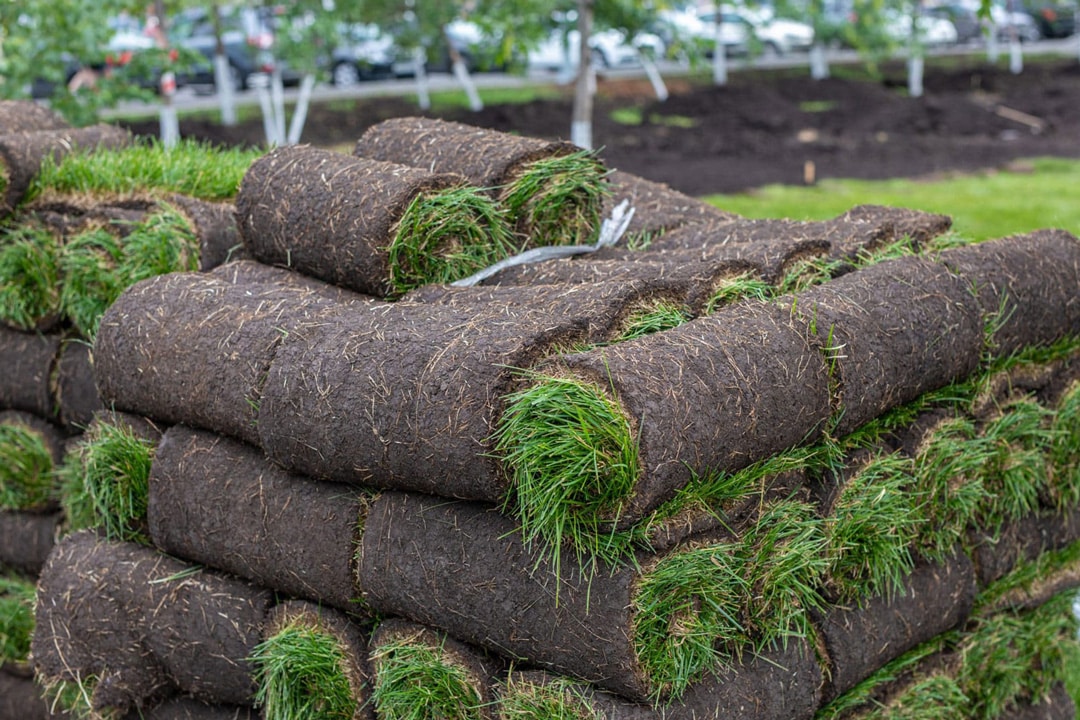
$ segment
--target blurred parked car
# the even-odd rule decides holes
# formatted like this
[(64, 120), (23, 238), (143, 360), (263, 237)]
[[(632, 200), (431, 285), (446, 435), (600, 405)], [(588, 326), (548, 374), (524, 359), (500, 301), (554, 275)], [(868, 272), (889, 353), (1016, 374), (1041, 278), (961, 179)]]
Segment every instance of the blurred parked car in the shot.
[(341, 41), (331, 54), (330, 61), (330, 74), (333, 84), (340, 87), (352, 86), (364, 80), (392, 77), (395, 75), (395, 63), (400, 61), (401, 52), (397, 47), (393, 38), (381, 30), (377, 25), (366, 23), (358, 23), (339, 28)]
[(925, 11), (925, 15), (951, 21), (956, 30), (958, 43), (967, 43), (981, 40), (983, 36), (983, 23), (978, 16), (977, 9), (967, 4), (956, 2), (948, 2), (929, 7)]
[[(608, 29), (593, 33), (590, 37), (590, 48), (592, 60), (597, 69), (640, 66), (642, 52), (654, 57), (663, 57), (667, 47), (660, 37), (651, 33), (638, 33), (629, 41), (621, 30)], [(528, 53), (527, 62), (530, 67), (555, 71), (564, 68), (568, 63), (572, 68), (578, 65), (580, 57), (580, 34), (576, 29), (564, 33), (556, 31)]]
[(913, 27), (918, 31), (918, 39), (924, 46), (933, 47), (949, 45), (958, 43), (959, 34), (956, 27), (951, 20), (926, 13), (920, 13), (916, 23), (915, 16), (910, 12), (903, 12), (889, 8), (883, 12), (884, 27), (887, 37), (897, 43), (904, 43), (911, 39)]
[(1042, 36), (1048, 38), (1059, 38), (1071, 36), (1076, 32), (1076, 6), (1069, 0), (1024, 0), (1023, 5), (1026, 12), (1032, 16)]
[[(664, 39), (669, 47), (685, 49), (702, 54), (706, 57), (712, 57), (716, 42), (715, 14), (707, 21), (692, 8), (660, 10), (659, 17)], [(725, 22), (720, 27), (720, 40), (724, 47), (726, 55), (746, 55), (749, 51), (749, 33), (744, 25)]]
[(991, 18), (999, 38), (1005, 40), (1011, 39), (1014, 31), (1021, 42), (1034, 42), (1041, 39), (1042, 35), (1034, 18), (1026, 12), (1018, 9), (1020, 4), (1007, 0), (1005, 4), (996, 3), (991, 6)]
[[(273, 53), (274, 33), (269, 10), (246, 7), (221, 6), (221, 38), (229, 65), (230, 79), (236, 89), (248, 89), (253, 74), (272, 72), (276, 66)], [(216, 40), (213, 20), (206, 8), (194, 7), (183, 10), (171, 19), (167, 28), (170, 40), (175, 44), (197, 52), (205, 58), (206, 63), (198, 63), (188, 71), (189, 84), (203, 88), (212, 88), (215, 84), (213, 58), (216, 52)], [(282, 67), (282, 79), (287, 84), (298, 84), (301, 76)]]
[[(788, 19), (776, 18), (764, 7), (756, 10), (721, 6), (721, 21), (739, 30), (746, 39), (744, 43), (748, 45), (757, 44), (765, 55), (781, 55), (809, 50), (814, 40), (814, 28), (808, 24)], [(712, 25), (716, 19), (715, 11), (701, 13), (699, 16), (706, 25)]]

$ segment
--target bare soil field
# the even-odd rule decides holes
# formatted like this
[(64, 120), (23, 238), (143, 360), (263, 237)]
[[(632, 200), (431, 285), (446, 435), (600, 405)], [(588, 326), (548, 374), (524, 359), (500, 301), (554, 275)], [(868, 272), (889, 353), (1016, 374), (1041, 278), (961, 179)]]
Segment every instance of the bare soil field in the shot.
[[(1019, 76), (977, 60), (947, 69), (928, 68), (923, 98), (909, 98), (902, 66), (886, 66), (879, 81), (839, 77), (813, 82), (804, 70), (736, 73), (725, 87), (695, 84), (681, 78), (670, 80), (671, 98), (660, 103), (645, 80), (599, 80), (593, 137), (607, 165), (665, 183), (693, 195), (737, 192), (772, 183), (802, 184), (807, 163), (813, 163), (816, 179), (913, 177), (996, 168), (1018, 158), (1041, 156), (1080, 157), (1080, 63), (1072, 59), (1053, 62), (1029, 62)], [(348, 147), (372, 124), (390, 117), (420, 114), (412, 96), (358, 100), (352, 107), (318, 105), (311, 107), (302, 141), (319, 146)], [(568, 137), (571, 111), (570, 90), (563, 97), (509, 105), (491, 105), (478, 113), (453, 109), (437, 116), (477, 125), (546, 138)], [(256, 118), (230, 129), (205, 120), (181, 120), (181, 134), (224, 144), (256, 145), (264, 139), (261, 120)], [(138, 133), (157, 133), (157, 120), (127, 124)]]

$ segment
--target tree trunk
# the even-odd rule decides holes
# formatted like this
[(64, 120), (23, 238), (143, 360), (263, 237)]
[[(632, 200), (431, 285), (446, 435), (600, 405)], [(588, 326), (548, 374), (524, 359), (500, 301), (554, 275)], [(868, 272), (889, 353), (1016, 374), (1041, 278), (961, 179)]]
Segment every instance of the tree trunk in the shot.
[[(161, 74), (159, 91), (161, 99), (160, 122), (160, 138), (163, 145), (168, 148), (175, 146), (179, 139), (179, 128), (176, 110), (173, 104), (173, 97), (176, 87), (176, 80), (175, 71), (167, 70)], [(152, 29), (157, 46), (162, 49), (167, 49), (168, 43), (165, 24), (166, 20), (164, 0), (155, 0), (153, 7), (156, 24)]]
[(645, 72), (649, 79), (658, 100), (662, 102), (667, 100), (669, 96), (668, 89), (653, 59), (648, 55), (639, 53), (640, 58)]
[(727, 84), (728, 80), (728, 72), (726, 50), (722, 37), (723, 21), (718, 7), (717, 10), (714, 32), (714, 48), (712, 68), (714, 85), (723, 86)]
[(429, 110), (431, 106), (430, 93), (426, 68), (426, 52), (424, 48), (419, 46), (413, 50), (414, 73), (417, 89), (418, 106), (422, 110)]
[(310, 104), (312, 92), (315, 82), (315, 75), (309, 73), (303, 77), (299, 91), (296, 105), (286, 140), (287, 144), (292, 145), (298, 144), (306, 121), (306, 117)]
[(472, 79), (467, 66), (462, 56), (449, 37), (444, 28), (442, 34), (447, 45), (453, 74), (464, 90), (469, 102), (469, 106), (472, 111), (477, 112), (483, 109), (483, 104), (480, 98), (475, 84)]
[(235, 98), (235, 89), (232, 81), (229, 63), (222, 38), (222, 30), (219, 4), (214, 2), (211, 6), (211, 16), (214, 26), (215, 41), (214, 72), (215, 87), (218, 95), (221, 113), (221, 121), (224, 126), (236, 126), (237, 118)]
[(592, 133), (593, 97), (594, 87), (592, 75), (593, 67), (589, 43), (591, 35), (595, 0), (578, 0), (578, 29), (580, 34), (579, 49), (580, 50), (578, 75), (576, 80), (571, 129), (571, 141), (580, 147), (592, 150)]
[(921, 3), (916, 5), (912, 17), (911, 32), (909, 37), (908, 58), (908, 89), (910, 97), (922, 97), (924, 91), (923, 84), (924, 63), (923, 48), (920, 36), (920, 23), (922, 10)]
[(827, 79), (830, 75), (830, 68), (826, 57), (824, 44), (819, 41), (815, 41), (810, 50), (810, 70), (812, 79), (817, 80)]

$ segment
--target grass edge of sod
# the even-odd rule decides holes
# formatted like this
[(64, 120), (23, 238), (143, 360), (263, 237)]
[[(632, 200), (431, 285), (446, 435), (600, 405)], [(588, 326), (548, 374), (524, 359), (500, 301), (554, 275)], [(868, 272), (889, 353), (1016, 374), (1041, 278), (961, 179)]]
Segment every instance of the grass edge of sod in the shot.
[(103, 227), (77, 234), (63, 246), (60, 257), (61, 281), (61, 312), (85, 338), (92, 339), (96, 334), (101, 316), (123, 291), (126, 285), (119, 271), (123, 258), (122, 241)]
[(109, 710), (99, 710), (94, 708), (92, 699), (95, 688), (99, 680), (97, 676), (72, 679), (49, 679), (35, 678), (41, 687), (42, 695), (51, 712), (65, 714), (78, 720), (121, 720), (119, 713)]
[(58, 472), (62, 489), (62, 504), (70, 531), (100, 527), (109, 539), (149, 544), (146, 519), (149, 491), (149, 478), (155, 450), (153, 443), (137, 436), (125, 425), (100, 422), (94, 424), (86, 435), (66, 457)]
[(34, 605), (36, 594), (36, 583), (13, 575), (0, 574), (0, 666), (9, 663), (25, 663), (29, 658), (31, 636), (34, 628)]
[(502, 690), (497, 704), (500, 720), (534, 720), (541, 717), (547, 720), (604, 720), (605, 716), (590, 705), (589, 700), (576, 682), (569, 678), (556, 676), (543, 683), (524, 682), (511, 674)]
[(16, 511), (29, 510), (46, 507), (57, 498), (53, 455), (41, 433), (19, 422), (0, 422), (0, 509)]
[[(508, 395), (494, 435), (493, 447), (512, 481), (503, 504), (518, 518), (527, 543), (540, 543), (551, 555), (558, 570), (560, 548), (571, 546), (582, 560), (615, 559), (623, 550), (612, 547), (606, 521), (618, 516), (622, 503), (631, 493), (640, 471), (634, 425), (607, 391), (595, 383), (577, 378), (523, 371), (529, 386)], [(598, 442), (585, 442), (590, 437)]]
[(313, 720), (352, 720), (358, 705), (344, 665), (347, 657), (338, 640), (333, 634), (298, 623), (288, 623), (255, 647), (251, 658), (255, 665), (255, 678), (258, 689), (255, 698), (255, 704), (262, 709), (265, 720), (293, 720), (298, 717)]
[(515, 239), (501, 208), (477, 188), (466, 184), (432, 191), (420, 191), (412, 197), (392, 230), (393, 238), (387, 249), (389, 257), (391, 295), (402, 295), (414, 288), (433, 283), (448, 283), (468, 276), (516, 253)]
[(499, 201), (505, 208), (511, 223), (528, 238), (530, 246), (582, 245), (594, 242), (601, 226), (603, 200), (607, 193), (605, 178), (607, 173), (594, 150), (580, 150), (575, 152), (543, 157), (524, 163), (507, 183), (499, 189)]
[(130, 227), (129, 231), (122, 243), (123, 253), (118, 272), (128, 286), (147, 278), (172, 272), (194, 271), (199, 268), (200, 243), (188, 219), (174, 206), (168, 203), (161, 203), (161, 207)]
[(92, 153), (82, 152), (67, 154), (58, 163), (47, 156), (27, 193), (24, 203), (49, 193), (108, 194), (124, 195), (152, 191), (161, 193), (174, 192), (205, 200), (216, 201), (233, 199), (247, 170), (254, 160), (265, 154), (265, 150), (245, 150), (222, 148), (197, 140), (183, 139), (174, 147), (167, 148), (157, 140), (138, 140), (130, 147), (118, 150), (99, 149)]
[(60, 273), (59, 266), (60, 246), (56, 236), (41, 228), (24, 225), (12, 229), (3, 239), (3, 245), (0, 249), (0, 320), (18, 329), (27, 331), (35, 329), (40, 322), (60, 313)]
[(429, 718), (455, 718), (459, 720), (482, 720), (484, 702), (466, 668), (448, 658), (445, 645), (434, 646), (424, 641), (419, 632), (410, 636), (397, 637), (372, 649), (370, 656), (373, 677), (372, 681), (371, 702), (380, 720), (421, 720)]

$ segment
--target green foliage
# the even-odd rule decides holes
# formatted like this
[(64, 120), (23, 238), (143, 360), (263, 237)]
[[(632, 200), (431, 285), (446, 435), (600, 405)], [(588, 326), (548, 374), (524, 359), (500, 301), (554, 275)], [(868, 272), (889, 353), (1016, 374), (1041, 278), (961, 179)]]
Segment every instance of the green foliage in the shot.
[(312, 628), (298, 625), (289, 625), (257, 645), (252, 658), (256, 666), (255, 678), (258, 688), (254, 702), (262, 709), (265, 720), (351, 720), (356, 712), (358, 700), (354, 696), (347, 676), (344, 670), (346, 658), (339, 641), (332, 635)]
[(200, 141), (183, 138), (175, 147), (167, 148), (157, 141), (141, 141), (122, 149), (104, 149), (89, 153), (73, 153), (65, 155), (58, 163), (46, 157), (27, 194), (27, 201), (48, 191), (67, 194), (87, 193), (91, 194), (176, 193), (211, 201), (229, 200), (235, 197), (247, 169), (265, 151), (218, 148)]
[(455, 662), (442, 646), (432, 646), (420, 637), (403, 637), (376, 647), (370, 658), (375, 671), (371, 700), (378, 716), (384, 720), (440, 720), (447, 718), (466, 720), (480, 720), (485, 717), (480, 691), (476, 685), (477, 681), (461, 663)]
[(73, 530), (88, 528), (101, 528), (109, 539), (149, 543), (146, 533), (146, 515), (149, 491), (149, 478), (155, 448), (150, 441), (138, 437), (125, 425), (99, 421), (94, 423), (73, 451), (69, 452), (58, 472), (60, 478), (62, 503), (70, 526)]
[(711, 314), (717, 309), (726, 305), (745, 299), (769, 300), (777, 295), (777, 288), (756, 277), (753, 273), (748, 272), (732, 277), (723, 279), (718, 283), (706, 304), (704, 311), (705, 315)]
[(35, 623), (34, 610), (36, 587), (34, 583), (11, 575), (0, 575), (0, 664), (26, 662), (29, 656), (31, 639)]
[(1010, 404), (1006, 410), (982, 426), (980, 444), (987, 452), (980, 473), (983, 485), (987, 492), (983, 505), (979, 512), (981, 527), (996, 532), (1006, 521), (1018, 519), (1033, 512), (1038, 508), (1040, 495), (1047, 491), (1049, 483), (1046, 454), (1051, 438), (1045, 427), (1053, 413), (1032, 400), (1022, 400)]
[(886, 705), (875, 707), (864, 716), (864, 720), (939, 720), (943, 718), (953, 718), (966, 717), (964, 713), (967, 709), (968, 699), (956, 680), (946, 675), (931, 675), (914, 683), (899, 696)]
[(487, 196), (474, 187), (461, 186), (442, 190), (419, 193), (413, 197), (398, 223), (394, 239), (388, 249), (392, 290), (394, 295), (401, 295), (411, 289), (432, 283), (448, 283), (468, 276), (514, 254), (517, 249), (503, 213)]
[(13, 229), (0, 241), (0, 321), (23, 330), (33, 330), (43, 321), (56, 315), (60, 311), (59, 245), (56, 238), (45, 229), (24, 225)]
[(53, 473), (53, 458), (47, 443), (40, 433), (25, 425), (15, 422), (0, 423), (0, 510), (29, 510), (43, 508), (55, 499), (56, 491)]
[(534, 374), (530, 386), (509, 396), (495, 435), (495, 447), (512, 480), (505, 504), (517, 515), (527, 542), (541, 541), (557, 561), (559, 550), (567, 545), (590, 557), (607, 556), (617, 551), (608, 544), (604, 522), (617, 519), (623, 503), (630, 496), (639, 473), (636, 439), (626, 416), (601, 387), (573, 378)]

